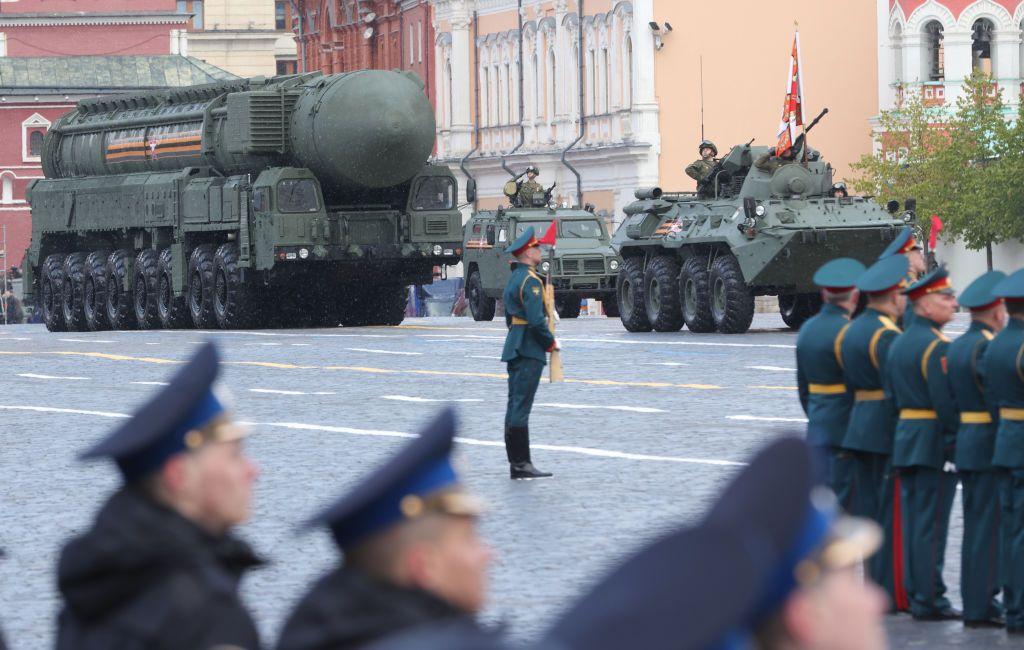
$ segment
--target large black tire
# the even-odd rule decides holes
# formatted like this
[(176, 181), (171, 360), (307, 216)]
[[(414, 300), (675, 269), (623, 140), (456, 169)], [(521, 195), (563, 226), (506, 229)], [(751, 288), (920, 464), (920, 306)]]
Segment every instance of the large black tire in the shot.
[(84, 314), (85, 264), (87, 254), (82, 252), (76, 252), (68, 255), (64, 262), (62, 275), (61, 308), (64, 322), (68, 331), (85, 331), (87, 327)]
[(84, 293), (83, 302), (86, 325), (90, 331), (100, 331), (109, 329), (110, 325), (106, 314), (106, 266), (109, 255), (109, 251), (96, 251), (89, 254), (85, 262)]
[(46, 257), (42, 266), (39, 280), (41, 301), (44, 322), (48, 330), (52, 332), (65, 332), (67, 328), (63, 315), (61, 294), (63, 285), (63, 271), (64, 257), (58, 254), (53, 254)]
[(408, 303), (408, 287), (402, 285), (381, 287), (375, 290), (370, 296), (369, 305), (370, 325), (398, 326), (404, 320), (406, 308)]
[(157, 265), (158, 282), (157, 287), (157, 309), (162, 329), (179, 329), (187, 327), (191, 324), (191, 320), (185, 295), (175, 296), (173, 290), (173, 266), (172, 253), (169, 247), (160, 252)]
[(251, 327), (253, 322), (254, 305), (248, 288), (243, 284), (241, 272), (238, 268), (238, 247), (234, 244), (222, 244), (216, 251), (214, 259), (214, 313), (218, 326), (224, 329), (240, 329)]
[(158, 253), (151, 249), (146, 249), (139, 252), (136, 258), (133, 271), (132, 292), (132, 304), (136, 321), (140, 329), (146, 330), (159, 328), (161, 324), (158, 307), (159, 296), (158, 291), (159, 276), (158, 271)]
[(204, 244), (196, 247), (190, 257), (188, 271), (188, 306), (193, 325), (200, 329), (209, 329), (217, 327), (217, 321), (214, 311), (214, 251), (212, 245)]
[(579, 317), (581, 310), (581, 299), (579, 295), (575, 294), (555, 295), (555, 304), (556, 310), (560, 318), (565, 319), (574, 319)]
[(112, 252), (107, 261), (104, 281), (105, 291), (105, 308), (107, 319), (112, 329), (121, 330), (129, 330), (137, 327), (132, 301), (132, 292), (125, 288), (129, 274), (129, 261), (132, 257), (131, 252), (127, 250), (122, 249)]
[(652, 327), (646, 313), (643, 295), (643, 277), (642, 262), (640, 258), (632, 257), (624, 259), (620, 268), (617, 279), (617, 304), (621, 321), (627, 330), (633, 332), (643, 332), (650, 331)]
[(615, 295), (611, 294), (603, 297), (601, 300), (606, 317), (619, 317), (619, 309), (617, 300)]
[(485, 296), (482, 280), (478, 270), (474, 269), (467, 280), (466, 293), (470, 308), (471, 313), (475, 321), (489, 321), (493, 320), (496, 310), (496, 299)]
[(712, 265), (710, 273), (711, 297), (711, 311), (718, 332), (729, 334), (746, 332), (752, 323), (754, 308), (754, 296), (745, 282), (738, 260), (731, 254), (722, 254), (716, 258)]
[(658, 255), (650, 261), (644, 274), (644, 305), (648, 320), (654, 330), (661, 332), (679, 331), (683, 324), (683, 317), (679, 301), (678, 281), (679, 264), (676, 259), (667, 255)]
[(709, 259), (702, 255), (696, 255), (688, 258), (681, 264), (679, 279), (679, 287), (682, 315), (687, 328), (691, 331), (697, 333), (715, 332), (716, 327), (711, 308), (710, 275), (708, 268)]
[(799, 330), (803, 323), (814, 315), (820, 310), (822, 303), (821, 294), (811, 293), (803, 294), (786, 294), (778, 296), (779, 309), (783, 320), (787, 326), (794, 330)]

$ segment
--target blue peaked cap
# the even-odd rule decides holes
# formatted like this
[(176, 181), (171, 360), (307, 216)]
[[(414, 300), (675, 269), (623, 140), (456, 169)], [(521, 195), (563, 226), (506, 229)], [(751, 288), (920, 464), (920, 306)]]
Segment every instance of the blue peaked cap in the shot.
[(813, 276), (813, 282), (820, 287), (828, 289), (840, 289), (853, 288), (857, 280), (865, 270), (864, 264), (852, 258), (839, 258), (830, 261), (820, 267)]
[(535, 231), (534, 226), (530, 226), (525, 229), (521, 235), (517, 238), (506, 248), (506, 252), (513, 256), (523, 249), (528, 247), (536, 242)]
[(1024, 299), (1024, 269), (1020, 269), (1002, 280), (993, 287), (992, 292), (994, 296), (1014, 300)]
[(921, 249), (914, 236), (913, 228), (909, 226), (904, 226), (894, 239), (880, 255), (879, 260), (884, 259), (893, 255), (905, 253), (914, 248)]
[(976, 309), (992, 305), (1000, 300), (1000, 296), (994, 294), (993, 289), (1007, 277), (1004, 272), (994, 270), (985, 273), (978, 277), (965, 288), (957, 298), (958, 303), (962, 306), (971, 309)]
[(150, 474), (158, 469), (172, 456), (190, 448), (186, 440), (188, 432), (201, 428), (226, 411), (226, 407), (213, 392), (214, 381), (218, 373), (219, 355), (216, 346), (209, 341), (170, 379), (169, 383), (134, 413), (132, 417), (101, 441), (80, 455), (79, 459), (111, 458), (116, 462), (127, 484)]
[(893, 255), (881, 259), (870, 266), (857, 280), (856, 286), (861, 291), (867, 293), (879, 293), (891, 290), (899, 287), (901, 283), (905, 281), (909, 270), (909, 261), (905, 255)]

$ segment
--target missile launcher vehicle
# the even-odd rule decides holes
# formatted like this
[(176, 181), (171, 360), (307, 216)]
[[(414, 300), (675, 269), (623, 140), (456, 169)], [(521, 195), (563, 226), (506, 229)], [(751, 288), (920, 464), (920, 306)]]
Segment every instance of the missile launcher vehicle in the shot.
[(27, 191), (33, 223), (26, 273), (27, 295), (40, 305), (49, 331), (69, 330), (397, 324), (404, 318), (408, 285), (431, 283), (435, 266), (457, 264), (461, 254), (461, 217), (456, 205), (457, 183), (448, 167), (428, 164), (435, 133), (434, 116), (419, 78), (411, 73), (369, 70), (326, 76), (319, 73), (242, 80), (138, 94), (84, 100), (55, 123), (44, 139), (42, 162), (45, 179), (34, 181)]

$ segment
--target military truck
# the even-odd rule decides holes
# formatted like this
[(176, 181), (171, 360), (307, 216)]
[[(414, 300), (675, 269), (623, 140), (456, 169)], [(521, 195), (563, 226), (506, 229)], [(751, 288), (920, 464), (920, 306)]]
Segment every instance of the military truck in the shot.
[(749, 143), (734, 147), (710, 172), (699, 192), (663, 192), (659, 187), (636, 190), (636, 201), (625, 207), (626, 219), (614, 235), (613, 245), (623, 259), (616, 288), (621, 321), (628, 331), (677, 331), (685, 324), (692, 332), (744, 333), (751, 327), (755, 295), (777, 295), (783, 322), (795, 330), (820, 307), (819, 294), (811, 279), (815, 270), (827, 260), (845, 255), (867, 263), (873, 262), (904, 224), (913, 219), (913, 201), (908, 199), (904, 214), (896, 201), (885, 210), (869, 197), (847, 196), (833, 184), (833, 168), (810, 150), (805, 162), (802, 152), (788, 165), (770, 157), (774, 148), (753, 146)]
[(538, 270), (545, 276), (550, 270), (555, 290), (556, 308), (561, 318), (577, 318), (581, 310), (581, 298), (593, 298), (602, 300), (608, 316), (616, 316), (615, 283), (620, 261), (611, 246), (610, 237), (601, 219), (589, 210), (557, 208), (549, 204), (553, 187), (524, 201), (519, 200), (519, 187), (515, 181), (509, 181), (504, 190), (512, 206), (474, 213), (464, 228), (463, 261), (467, 279), (466, 294), (472, 315), (476, 321), (492, 320), (495, 314), (496, 300), (500, 298), (511, 274), (511, 259), (504, 249), (528, 227), (533, 226), (539, 238), (553, 221), (557, 222), (557, 245), (552, 256), (542, 262)]
[(459, 262), (461, 217), (456, 207), (457, 183), (448, 167), (426, 164), (434, 141), (434, 116), (417, 75), (390, 71), (361, 71), (327, 76), (317, 73), (250, 79), (82, 101), (54, 124), (44, 139), (42, 161), (45, 179), (33, 182), (26, 191), (34, 220), (25, 276), (30, 298), (40, 301), (50, 331), (149, 328), (399, 324), (404, 317), (408, 284), (431, 283), (433, 267)]

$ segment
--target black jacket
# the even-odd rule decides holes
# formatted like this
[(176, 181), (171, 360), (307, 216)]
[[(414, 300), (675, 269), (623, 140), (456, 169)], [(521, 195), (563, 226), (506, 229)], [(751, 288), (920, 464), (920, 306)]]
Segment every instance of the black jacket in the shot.
[(354, 569), (340, 568), (329, 573), (317, 582), (311, 590), (300, 602), (287, 621), (278, 644), (278, 650), (343, 650), (359, 648), (400, 631), (440, 621), (469, 618), (446, 602), (428, 592), (389, 585), (373, 579)]
[(125, 488), (115, 493), (100, 511), (91, 530), (67, 543), (61, 554), (57, 579), (65, 603), (58, 620), (57, 650), (129, 650), (147, 648), (204, 650), (219, 645), (252, 649), (259, 648), (257, 629), (236, 593), (243, 571), (260, 563), (246, 544), (229, 536), (214, 538), (174, 511), (158, 504), (134, 488)]

